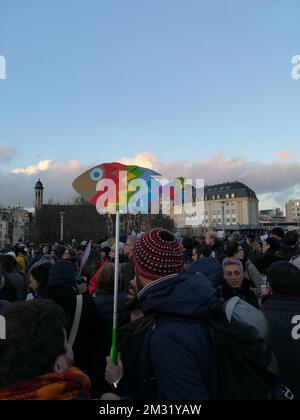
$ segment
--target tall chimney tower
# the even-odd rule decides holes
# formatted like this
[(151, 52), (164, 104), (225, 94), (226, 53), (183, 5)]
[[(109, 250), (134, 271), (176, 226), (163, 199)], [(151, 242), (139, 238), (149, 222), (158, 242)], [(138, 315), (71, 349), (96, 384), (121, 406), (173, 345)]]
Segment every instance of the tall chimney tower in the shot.
[(34, 188), (35, 190), (35, 211), (36, 213), (42, 208), (43, 204), (43, 192), (44, 188), (42, 183), (39, 178), (39, 180), (36, 183)]

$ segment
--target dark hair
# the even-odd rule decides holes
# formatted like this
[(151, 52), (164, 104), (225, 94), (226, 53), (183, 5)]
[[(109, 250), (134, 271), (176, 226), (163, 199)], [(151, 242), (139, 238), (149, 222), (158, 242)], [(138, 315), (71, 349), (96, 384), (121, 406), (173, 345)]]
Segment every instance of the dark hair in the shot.
[(52, 248), (52, 250), (57, 260), (60, 260), (62, 257), (65, 251), (66, 247), (60, 244), (57, 245)]
[[(193, 250), (192, 249), (194, 248), (195, 242), (193, 238), (186, 236), (184, 238), (183, 236), (182, 243), (183, 247), (188, 250), (189, 249)], [(170, 240), (172, 240), (171, 238)]]
[(297, 245), (299, 240), (299, 236), (297, 232), (298, 231), (292, 230), (294, 231), (289, 231), (285, 234), (283, 242), (287, 245), (289, 246), (293, 246)]
[(300, 271), (297, 267), (290, 263), (286, 261), (279, 261), (274, 263), (273, 263), (267, 271), (267, 281), (271, 286), (274, 294), (278, 294), (299, 297), (300, 299)]
[(11, 273), (16, 270), (15, 269), (17, 266), (17, 262), (15, 258), (13, 256), (9, 255), (4, 255), (5, 256), (2, 256), (1, 260), (3, 271), (4, 269), (7, 273)]
[(104, 260), (109, 259), (109, 253), (111, 252), (111, 248), (109, 247), (103, 247), (100, 252), (104, 252), (105, 253), (105, 257)]
[(284, 238), (285, 234), (283, 229), (279, 227), (275, 227), (275, 228), (271, 230), (271, 234), (276, 235), (276, 236), (281, 238), (282, 239)]
[(239, 247), (243, 246), (241, 244), (235, 241), (228, 241), (227, 246), (227, 256), (230, 257), (234, 257), (234, 255), (238, 252), (239, 248)]
[(100, 271), (97, 277), (97, 289), (101, 289), (108, 290), (113, 289), (114, 285), (114, 265), (111, 263), (106, 263)]
[(4, 388), (25, 379), (42, 375), (53, 371), (54, 363), (59, 355), (65, 354), (65, 334), (63, 329), (65, 328), (65, 318), (63, 310), (58, 305), (51, 301), (38, 299), (27, 302), (19, 302), (11, 304), (4, 312), (4, 316), (6, 321), (6, 340), (0, 340), (0, 388)]
[(78, 255), (76, 250), (73, 248), (69, 246), (67, 246), (66, 248), (65, 246), (64, 253), (67, 251), (68, 253), (71, 257), (71, 258), (75, 258)]
[(51, 267), (51, 264), (46, 263), (31, 269), (30, 273), (38, 283), (38, 291), (39, 293), (44, 290), (48, 283), (49, 275), (49, 271)]
[(17, 290), (16, 288), (9, 278), (8, 274), (2, 269), (2, 266), (0, 261), (0, 286), (1, 300), (14, 301), (17, 299)]
[(76, 257), (73, 257), (67, 260), (71, 262), (72, 262), (72, 263), (74, 266), (75, 271), (77, 272), (81, 265), (81, 261), (79, 256), (74, 256)]
[(210, 248), (206, 245), (201, 245), (197, 244), (193, 249), (194, 249), (196, 254), (197, 254), (197, 259), (199, 259), (200, 255), (203, 255), (205, 257), (209, 257), (211, 253), (211, 252)]
[(280, 243), (278, 239), (274, 237), (270, 237), (266, 238), (265, 242), (270, 246), (270, 250), (266, 251), (268, 252), (272, 252), (274, 253), (280, 251), (281, 249)]

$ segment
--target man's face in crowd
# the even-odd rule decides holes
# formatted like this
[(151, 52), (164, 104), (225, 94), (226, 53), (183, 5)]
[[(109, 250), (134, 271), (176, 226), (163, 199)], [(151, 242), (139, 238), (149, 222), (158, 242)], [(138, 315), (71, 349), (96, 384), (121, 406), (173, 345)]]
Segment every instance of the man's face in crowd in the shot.
[(129, 239), (128, 239), (125, 244), (124, 250), (124, 254), (128, 256), (129, 257), (131, 257), (133, 255), (133, 251), (134, 247), (133, 242)]
[(136, 273), (136, 289), (138, 294), (142, 289), (143, 289), (144, 285), (139, 277), (138, 273), (137, 275)]
[(198, 259), (198, 257), (197, 250), (195, 249), (193, 249), (192, 254), (192, 258), (194, 261)]
[(214, 241), (214, 240), (213, 236), (212, 238), (210, 234), (206, 234), (205, 239), (205, 243), (208, 247), (209, 246), (213, 245)]
[(130, 281), (129, 287), (127, 295), (127, 299), (126, 304), (129, 310), (134, 310), (139, 308), (139, 303), (137, 294), (138, 294), (136, 279), (136, 276), (134, 279)]

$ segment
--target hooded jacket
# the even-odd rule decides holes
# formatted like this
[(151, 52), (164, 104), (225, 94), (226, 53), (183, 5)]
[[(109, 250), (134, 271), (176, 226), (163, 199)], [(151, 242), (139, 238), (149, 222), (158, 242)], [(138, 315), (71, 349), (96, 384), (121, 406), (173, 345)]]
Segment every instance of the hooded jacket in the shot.
[(219, 299), (217, 291), (212, 286), (210, 281), (202, 274), (185, 272), (167, 276), (152, 282), (143, 288), (139, 294), (142, 309), (145, 314), (155, 313), (158, 317), (167, 314), (175, 318), (161, 325), (151, 336), (150, 345), (151, 360), (156, 380), (157, 399), (174, 400), (207, 400), (216, 398), (215, 365), (209, 332), (206, 322), (211, 310), (218, 304)]
[(207, 277), (212, 283), (213, 287), (217, 287), (221, 285), (223, 280), (223, 273), (222, 266), (216, 258), (210, 257), (204, 257), (191, 263), (187, 270), (187, 271), (192, 272), (201, 273)]

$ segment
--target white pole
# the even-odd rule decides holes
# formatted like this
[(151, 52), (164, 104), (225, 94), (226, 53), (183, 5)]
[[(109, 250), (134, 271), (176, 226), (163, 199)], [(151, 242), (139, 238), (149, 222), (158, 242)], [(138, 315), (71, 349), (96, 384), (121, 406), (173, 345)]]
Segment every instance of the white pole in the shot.
[(115, 248), (115, 261), (114, 284), (114, 296), (113, 319), (112, 342), (110, 357), (111, 359), (116, 365), (117, 361), (117, 330), (118, 312), (117, 314), (118, 308), (118, 277), (119, 271), (118, 269), (119, 263), (119, 211), (118, 209), (116, 212), (116, 217)]
[(115, 245), (115, 262), (114, 283), (114, 299), (113, 320), (113, 327), (116, 328), (117, 326), (117, 318), (118, 312), (117, 314), (118, 307), (117, 309), (118, 303), (118, 287), (119, 267), (119, 235), (120, 225), (119, 227), (120, 217), (119, 210), (117, 210), (116, 213), (116, 218)]
[(60, 212), (61, 222), (60, 236), (60, 240), (62, 243), (63, 239), (63, 230), (64, 218), (65, 212)]

